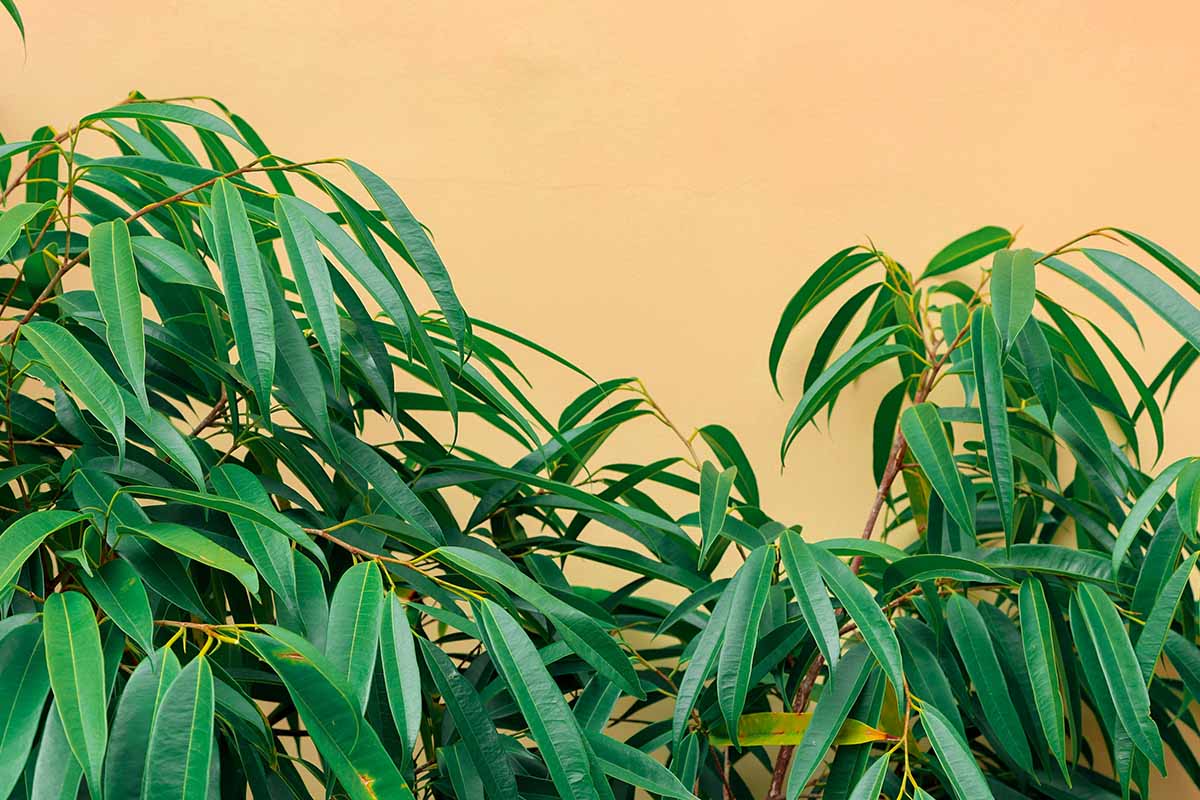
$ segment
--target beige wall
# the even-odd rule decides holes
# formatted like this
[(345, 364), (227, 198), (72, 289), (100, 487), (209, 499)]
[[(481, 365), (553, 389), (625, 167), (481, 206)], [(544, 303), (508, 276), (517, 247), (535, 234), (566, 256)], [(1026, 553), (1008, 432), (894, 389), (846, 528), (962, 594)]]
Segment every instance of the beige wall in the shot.
[[(600, 376), (639, 375), (682, 427), (718, 421), (731, 426), (750, 448), (770, 511), (819, 533), (845, 535), (860, 528), (870, 494), (868, 422), (881, 379), (841, 402), (831, 431), (802, 434), (785, 473), (777, 470), (777, 443), (791, 406), (773, 396), (765, 366), (769, 337), (786, 298), (827, 253), (868, 236), (903, 261), (918, 266), (946, 240), (981, 224), (1024, 225), (1023, 241), (1046, 248), (1098, 225), (1119, 224), (1141, 231), (1200, 264), (1195, 227), (1200, 84), (1194, 38), (1200, 14), (1189, 4), (1093, 2), (795, 3), (501, 3), (139, 2), (104, 0), (67, 5), (23, 2), (30, 39), (26, 59), (8, 28), (0, 29), (0, 129), (12, 140), (46, 121), (62, 126), (136, 88), (151, 96), (210, 93), (252, 120), (275, 149), (297, 158), (350, 154), (390, 179), (433, 231), (469, 310), (551, 344)], [(1176, 437), (1168, 455), (1199, 452), (1194, 414), (1200, 385), (1192, 382), (1179, 396), (1167, 424)], [(796, 402), (804, 352), (819, 328), (805, 326), (785, 359), (784, 396)], [(582, 388), (559, 371), (534, 367), (540, 398), (558, 403)], [(666, 434), (649, 428), (620, 445), (629, 456), (656, 456), (675, 446)], [(1176, 340), (1152, 326), (1146, 352), (1130, 354), (1147, 371), (1161, 363)]]

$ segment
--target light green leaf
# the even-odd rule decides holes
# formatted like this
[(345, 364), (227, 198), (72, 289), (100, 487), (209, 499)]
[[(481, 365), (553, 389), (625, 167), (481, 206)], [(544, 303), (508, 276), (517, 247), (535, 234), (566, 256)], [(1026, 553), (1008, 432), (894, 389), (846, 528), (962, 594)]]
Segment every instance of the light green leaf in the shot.
[(1009, 429), (1003, 365), (1004, 355), (995, 325), (985, 307), (973, 314), (971, 325), (971, 344), (974, 373), (978, 391), (989, 470), (998, 505), (1007, 548), (1011, 547), (1016, 534), (1014, 518), (1015, 490), (1015, 475)]
[(717, 694), (722, 714), (734, 745), (739, 747), (736, 732), (748, 689), (761, 619), (771, 585), (776, 558), (774, 546), (766, 545), (751, 552), (731, 582), (729, 591), (733, 593), (732, 602), (717, 666)]
[(47, 536), (67, 526), (87, 519), (88, 515), (64, 510), (39, 510), (19, 519), (7, 527), (0, 535), (0, 592), (17, 576), (21, 567)]
[(98, 798), (102, 790), (101, 776), (108, 732), (105, 681), (105, 662), (95, 615), (91, 603), (79, 592), (69, 591), (53, 594), (46, 599), (44, 610), (46, 660), (59, 718), (71, 750), (82, 767), (91, 793)]
[(702, 465), (699, 496), (702, 539), (699, 562), (703, 564), (707, 555), (716, 543), (723, 529), (728, 511), (729, 497), (738, 473), (737, 467), (730, 467), (720, 472), (712, 462), (706, 462)]
[(276, 344), (274, 327), (266, 281), (253, 233), (240, 192), (223, 178), (215, 184), (212, 191), (212, 229), (215, 239), (211, 244), (220, 267), (225, 294), (242, 371), (252, 388), (264, 421), (270, 405), (270, 395), (275, 373)]
[(100, 311), (105, 323), (105, 336), (115, 360), (122, 373), (129, 382), (142, 409), (149, 410), (145, 381), (146, 354), (141, 296), (128, 228), (122, 219), (95, 225), (89, 233), (89, 260), (95, 292)]
[(372, 562), (366, 561), (349, 568), (339, 580), (331, 600), (325, 649), (326, 657), (337, 672), (351, 688), (361, 708), (365, 709), (373, 675), (379, 641), (384, 599), (382, 581), (378, 567)]
[(22, 334), (32, 345), (40, 357), (56, 376), (114, 437), (121, 457), (123, 458), (125, 445), (125, 407), (116, 384), (77, 340), (56, 323), (45, 320), (34, 320), (21, 327)]
[(26, 225), (46, 207), (45, 203), (31, 202), (17, 204), (0, 213), (0, 258), (3, 258), (17, 241)]
[(0, 709), (0, 796), (8, 797), (20, 778), (39, 728), (41, 713), (50, 689), (41, 621), (31, 621), (18, 626), (6, 635), (0, 648), (0, 685), (3, 689), (5, 700)]
[(909, 447), (917, 461), (928, 477), (934, 489), (942, 499), (949, 513), (964, 531), (973, 532), (975, 528), (973, 503), (969, 501), (962, 477), (958, 470), (936, 406), (931, 403), (922, 403), (905, 410), (901, 416), (901, 430)]
[(1007, 350), (1016, 339), (1031, 316), (1036, 297), (1035, 266), (1037, 254), (1030, 249), (1006, 250), (997, 251), (993, 260), (991, 283), (992, 310), (1003, 348)]
[(927, 705), (921, 709), (921, 719), (927, 736), (949, 782), (949, 788), (958, 800), (987, 800), (994, 797), (967, 743), (955, 727), (934, 707)]
[(116, 531), (122, 535), (135, 535), (149, 539), (189, 559), (232, 575), (252, 594), (257, 594), (259, 585), (258, 574), (250, 564), (194, 529), (175, 523), (163, 522), (131, 526), (120, 525)]
[(1013, 240), (1013, 234), (1003, 228), (996, 226), (986, 226), (963, 236), (950, 243), (932, 258), (921, 277), (922, 280), (953, 271), (979, 260), (988, 254), (1009, 246)]
[(801, 613), (821, 652), (831, 669), (836, 667), (840, 654), (840, 633), (830, 598), (810, 547), (795, 530), (788, 530), (781, 535), (779, 543), (781, 557)]
[(384, 603), (380, 643), (380, 654), (389, 707), (406, 746), (406, 758), (410, 758), (419, 736), (422, 717), (421, 679), (416, 654), (415, 641), (404, 606), (394, 592), (389, 592)]
[(1033, 773), (1032, 753), (994, 648), (985, 622), (977, 608), (962, 595), (955, 593), (947, 602), (947, 622), (955, 644), (980, 701), (984, 716), (996, 735), (995, 745), (1011, 755), (1014, 762), (1027, 772)]
[(1165, 775), (1165, 765), (1161, 739), (1156, 726), (1150, 716), (1150, 702), (1137, 657), (1127, 635), (1117, 608), (1102, 590), (1091, 584), (1079, 584), (1077, 593), (1085, 624), (1097, 649), (1102, 670), (1118, 716), (1124, 729), (1128, 733), (1136, 747)]
[(484, 780), (484, 790), (489, 800), (505, 800), (517, 796), (516, 779), (499, 737), (476, 691), (455, 667), (444, 652), (424, 638), (418, 640), (426, 665), (454, 723), (471, 760)]
[(104, 563), (92, 576), (82, 572), (79, 576), (88, 592), (108, 617), (138, 645), (145, 654), (153, 651), (153, 620), (148, 595), (141, 580), (131, 565), (122, 559), (117, 558)]
[(142, 796), (149, 800), (176, 798), (183, 800), (204, 800), (208, 797), (209, 770), (212, 757), (215, 701), (212, 671), (206, 658), (201, 656), (188, 663), (170, 683), (157, 706), (151, 731)]
[(474, 607), (484, 643), (509, 691), (529, 726), (529, 734), (536, 744), (560, 797), (584, 800), (598, 799), (602, 797), (592, 779), (592, 758), (582, 732), (559, 688), (546, 670), (536, 649), (514, 618), (495, 603), (485, 600)]

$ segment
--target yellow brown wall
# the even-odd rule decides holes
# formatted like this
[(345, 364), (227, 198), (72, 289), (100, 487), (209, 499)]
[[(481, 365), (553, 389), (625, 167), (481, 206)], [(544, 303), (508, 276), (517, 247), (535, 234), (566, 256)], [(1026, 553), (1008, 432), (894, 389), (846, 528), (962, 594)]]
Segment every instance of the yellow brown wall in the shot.
[[(1192, 4), (1092, 2), (926, 2), (875, 4), (820, 2), (494, 3), (96, 0), (86, 3), (23, 2), (30, 41), (26, 57), (7, 27), (0, 38), (0, 130), (12, 140), (47, 122), (61, 127), (138, 89), (151, 96), (213, 94), (253, 121), (275, 149), (296, 158), (346, 154), (371, 165), (395, 185), (431, 230), (469, 309), (567, 353), (598, 376), (638, 375), (681, 427), (721, 421), (743, 438), (758, 469), (768, 510), (817, 534), (848, 535), (860, 527), (871, 493), (869, 420), (886, 379), (876, 375), (840, 402), (831, 429), (801, 434), (785, 471), (778, 471), (778, 441), (791, 406), (773, 395), (765, 365), (769, 337), (786, 298), (826, 254), (867, 237), (915, 268), (946, 240), (982, 224), (1022, 226), (1021, 242), (1048, 248), (1096, 226), (1117, 224), (1145, 233), (1193, 264), (1200, 262), (1195, 199), (1200, 88), (1194, 39), (1200, 13)], [(1167, 417), (1171, 457), (1200, 452), (1196, 408), (1200, 384), (1186, 384)], [(819, 321), (803, 326), (785, 358), (782, 389), (792, 404), (798, 398), (803, 356), (819, 330)], [(538, 397), (551, 406), (569, 399), (583, 384), (529, 359)], [(648, 426), (618, 445), (628, 457), (654, 457), (677, 448), (667, 433)], [(1155, 370), (1176, 342), (1168, 332), (1149, 324), (1145, 350), (1128, 351), (1140, 368)], [(1105, 325), (1113, 318), (1081, 300), (1075, 307)]]

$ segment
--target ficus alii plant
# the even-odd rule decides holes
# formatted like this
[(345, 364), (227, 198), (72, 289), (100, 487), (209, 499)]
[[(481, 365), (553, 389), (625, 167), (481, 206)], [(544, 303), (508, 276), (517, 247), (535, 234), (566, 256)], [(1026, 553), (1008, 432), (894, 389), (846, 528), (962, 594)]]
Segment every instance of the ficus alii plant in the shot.
[[(894, 377), (872, 420), (875, 492), (860, 529), (821, 539), (770, 515), (745, 452), (730, 429), (711, 423), (686, 436), (638, 379), (596, 380), (566, 358), (465, 310), (427, 232), (384, 179), (348, 158), (295, 162), (273, 152), (246, 121), (212, 99), (161, 101), (134, 94), (114, 106), (0, 145), (0, 280), (4, 389), (0, 457), (0, 796), (44, 798), (622, 798), (1113, 798), (1147, 794), (1152, 771), (1179, 770), (1200, 786), (1192, 702), (1200, 693), (1195, 570), (1200, 459), (1159, 463), (1167, 442), (1162, 410), (1200, 352), (1200, 274), (1135, 231), (1106, 228), (1039, 252), (998, 226), (961, 236), (913, 271), (872, 245), (842, 249), (815, 270), (785, 308), (768, 355), (773, 381), (797, 324), (822, 318), (780, 456), (868, 369)], [(580, 382), (580, 395), (563, 409), (542, 410), (527, 393), (516, 356), (553, 360)], [(612, 459), (604, 445), (616, 431), (662, 423), (679, 435), (679, 451), (643, 465)], [(1183, 337), (1155, 375), (1141, 375), (1122, 348), (1149, 318)], [(1110, 318), (1085, 319), (1054, 298), (1070, 286)], [(492, 458), (466, 436), (483, 424), (509, 442)], [(622, 578), (595, 586), (590, 564)]]

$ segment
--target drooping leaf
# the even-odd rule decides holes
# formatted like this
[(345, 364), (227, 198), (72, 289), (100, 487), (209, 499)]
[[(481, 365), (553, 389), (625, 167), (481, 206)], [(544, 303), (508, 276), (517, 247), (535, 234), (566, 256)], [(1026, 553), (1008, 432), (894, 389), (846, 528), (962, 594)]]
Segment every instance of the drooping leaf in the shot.
[(156, 708), (151, 729), (143, 791), (145, 797), (179, 798), (183, 800), (204, 800), (208, 795), (210, 762), (212, 758), (215, 698), (212, 672), (206, 658), (201, 656), (188, 663), (169, 684)]
[(949, 787), (957, 800), (987, 800), (994, 796), (965, 740), (940, 711), (926, 705), (921, 711), (921, 719), (927, 736), (949, 782)]
[(88, 592), (108, 617), (114, 621), (138, 646), (145, 653), (153, 652), (153, 620), (148, 595), (141, 580), (131, 565), (122, 559), (116, 558), (102, 565), (90, 576), (85, 573), (78, 575)]
[(0, 685), (3, 689), (6, 699), (0, 714), (0, 795), (10, 796), (21, 775), (38, 731), (41, 713), (50, 688), (42, 626), (37, 620), (19, 625), (5, 636), (0, 651)]
[(392, 716), (401, 731), (409, 757), (419, 737), (422, 714), (421, 678), (417, 661), (415, 640), (403, 605), (395, 593), (388, 592), (384, 603), (380, 642), (380, 654), (388, 701)]
[(104, 770), (105, 797), (141, 797), (151, 731), (156, 712), (170, 686), (180, 671), (179, 661), (171, 650), (164, 648), (149, 655), (139, 663), (125, 684), (113, 721)]
[(719, 705), (735, 746), (740, 746), (737, 739), (737, 726), (744, 706), (756, 649), (759, 627), (771, 584), (776, 558), (776, 549), (768, 545), (758, 548), (751, 552), (731, 583), (733, 595), (717, 667), (717, 686)]
[(991, 284), (992, 311), (1003, 348), (1007, 350), (1016, 339), (1030, 318), (1034, 305), (1036, 293), (1035, 272), (1036, 252), (1027, 249), (997, 251), (993, 260)]
[(64, 510), (39, 510), (21, 518), (9, 525), (0, 535), (0, 590), (7, 586), (19, 572), (21, 567), (47, 537), (57, 531), (70, 525), (87, 519), (87, 515)]
[(809, 544), (804, 541), (799, 533), (789, 530), (781, 535), (779, 545), (782, 562), (792, 587), (797, 604), (823, 656), (832, 669), (836, 668), (840, 653), (840, 633), (830, 598)]
[(338, 674), (353, 691), (361, 707), (365, 708), (374, 671), (382, 621), (384, 602), (382, 581), (378, 567), (373, 562), (362, 562), (347, 570), (338, 582), (330, 604), (328, 629), (325, 646), (325, 655)]
[(105, 664), (97, 622), (90, 602), (79, 592), (68, 591), (54, 594), (47, 598), (44, 608), (46, 660), (57, 711), (71, 751), (82, 767), (91, 793), (99, 797), (102, 790), (101, 776), (108, 735), (106, 690), (104, 684)]
[(585, 735), (588, 743), (595, 755), (596, 762), (605, 775), (659, 796), (681, 800), (695, 800), (695, 797), (675, 775), (650, 756), (638, 749), (598, 732), (586, 731)]
[(1062, 678), (1059, 669), (1058, 647), (1048, 605), (1042, 584), (1036, 578), (1028, 578), (1021, 585), (1019, 596), (1019, 610), (1024, 658), (1032, 685), (1036, 711), (1045, 738), (1064, 775), (1068, 776), (1066, 762), (1064, 709), (1062, 695)]
[[(1005, 548), (1011, 547), (1016, 534), (1014, 519), (1015, 489), (1015, 476), (1009, 427), (1003, 369), (1004, 356), (997, 330), (1000, 320), (993, 324), (991, 316), (986, 309), (981, 309), (973, 315), (971, 325), (971, 344), (975, 379), (978, 391), (989, 469), (1005, 536)], [(1032, 310), (1032, 293), (1028, 304)], [(1032, 255), (1028, 267), (1032, 271)]]
[(708, 553), (715, 545), (722, 532), (728, 511), (729, 497), (737, 476), (738, 471), (736, 467), (730, 467), (720, 472), (711, 462), (705, 462), (702, 466), (700, 484), (700, 517), (702, 536), (699, 561), (703, 564)]
[(232, 575), (253, 594), (258, 592), (258, 574), (251, 565), (201, 533), (189, 527), (175, 523), (164, 522), (135, 526), (119, 526), (118, 534), (144, 537), (187, 558)]
[(932, 258), (922, 275), (922, 280), (959, 269), (981, 259), (987, 255), (1010, 245), (1014, 237), (1008, 230), (997, 226), (986, 226), (956, 239), (941, 250)]
[(974, 531), (974, 504), (969, 502), (962, 478), (955, 464), (952, 452), (936, 407), (930, 403), (922, 403), (905, 410), (901, 416), (901, 430), (910, 449), (954, 520), (965, 530)]
[(97, 301), (105, 323), (105, 336), (112, 354), (143, 409), (149, 409), (145, 383), (146, 354), (141, 296), (128, 228), (122, 219), (93, 226), (88, 235), (90, 263)]

